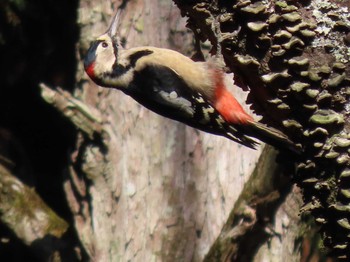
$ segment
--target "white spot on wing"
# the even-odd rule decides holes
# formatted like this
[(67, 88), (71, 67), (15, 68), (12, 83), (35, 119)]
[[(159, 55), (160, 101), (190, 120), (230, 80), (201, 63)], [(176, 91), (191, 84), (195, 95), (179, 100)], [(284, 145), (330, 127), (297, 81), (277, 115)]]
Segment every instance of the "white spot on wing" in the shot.
[(214, 113), (215, 111), (213, 107), (209, 105), (207, 106), (209, 107), (202, 107), (203, 119), (199, 122), (203, 124), (208, 123), (212, 120), (211, 119), (210, 115)]
[(170, 98), (172, 99), (176, 99), (178, 96), (176, 92), (174, 91), (172, 91), (169, 95)]
[(182, 97), (178, 97), (177, 93), (174, 91), (173, 91), (170, 93), (168, 93), (164, 91), (160, 91), (159, 93), (161, 97), (175, 107), (180, 109), (180, 110), (184, 111), (189, 114), (192, 115), (194, 114), (194, 110), (192, 107), (192, 103), (188, 100)]
[(203, 98), (200, 96), (201, 97), (196, 98), (198, 97), (195, 98), (197, 102), (202, 103), (204, 103), (205, 102)]
[(220, 126), (224, 125), (222, 124), (225, 123), (224, 119), (221, 117), (217, 118), (216, 117), (216, 121), (219, 126)]
[(214, 113), (214, 108), (210, 106), (208, 108), (204, 108), (203, 111), (205, 114), (210, 114)]

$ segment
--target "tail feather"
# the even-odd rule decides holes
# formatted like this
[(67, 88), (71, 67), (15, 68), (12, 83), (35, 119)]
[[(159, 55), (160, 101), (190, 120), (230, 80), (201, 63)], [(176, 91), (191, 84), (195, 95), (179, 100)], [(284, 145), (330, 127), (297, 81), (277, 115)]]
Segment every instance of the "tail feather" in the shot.
[(252, 149), (256, 149), (256, 146), (260, 143), (256, 141), (250, 137), (241, 132), (238, 129), (231, 125), (231, 126), (228, 127), (228, 130), (225, 135), (228, 138), (236, 142), (248, 147)]
[(245, 125), (241, 125), (243, 128), (246, 135), (254, 137), (264, 142), (277, 148), (278, 149), (283, 149), (291, 151), (297, 154), (301, 154), (301, 148), (300, 148), (294, 143), (284, 134), (280, 131), (274, 128), (270, 127), (267, 126), (259, 122), (253, 121), (249, 121), (249, 124)]

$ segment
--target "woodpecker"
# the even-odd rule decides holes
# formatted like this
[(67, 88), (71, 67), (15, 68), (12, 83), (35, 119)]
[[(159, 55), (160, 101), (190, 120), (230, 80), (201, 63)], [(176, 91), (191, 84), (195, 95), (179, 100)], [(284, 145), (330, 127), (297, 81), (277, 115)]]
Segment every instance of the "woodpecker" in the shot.
[(147, 108), (165, 117), (178, 121), (195, 128), (216, 135), (220, 135), (251, 148), (255, 148), (258, 143), (253, 137), (279, 148), (294, 151), (298, 151), (292, 141), (285, 135), (276, 129), (268, 127), (254, 120), (242, 107), (232, 94), (228, 90), (224, 80), (225, 72), (214, 62), (196, 62), (178, 52), (168, 49), (146, 46), (124, 49), (116, 35), (119, 13), (117, 12), (107, 32), (102, 35), (92, 42), (84, 61), (84, 67), (87, 74), (97, 85), (108, 88), (114, 88), (120, 90)]

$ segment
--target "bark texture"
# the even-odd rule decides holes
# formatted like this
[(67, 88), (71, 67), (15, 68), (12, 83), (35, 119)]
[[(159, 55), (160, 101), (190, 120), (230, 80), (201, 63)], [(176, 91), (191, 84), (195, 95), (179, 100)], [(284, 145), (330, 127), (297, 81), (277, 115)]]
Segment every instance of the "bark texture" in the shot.
[[(219, 232), (239, 192), (230, 188), (232, 184), (243, 186), (257, 159), (259, 152), (241, 148), (242, 155), (237, 153), (239, 146), (224, 139), (203, 134), (156, 115), (143, 108), (120, 92), (99, 88), (86, 79), (84, 74), (79, 82), (80, 88), (75, 95), (88, 106), (98, 108), (97, 112), (90, 108), (92, 119), (102, 124), (102, 130), (95, 129), (95, 140), (87, 139), (83, 135), (77, 144), (77, 152), (72, 156), (71, 179), (66, 185), (67, 195), (75, 213), (76, 226), (89, 256), (98, 261), (154, 260), (161, 261), (198, 261), (202, 259)], [(120, 35), (126, 38), (127, 46), (151, 45), (174, 48), (188, 53), (187, 45), (191, 45), (191, 38), (184, 34), (184, 21), (180, 19), (178, 10), (169, 3), (153, 1), (135, 1), (129, 3), (121, 27)], [(117, 4), (106, 2), (82, 1), (79, 11), (79, 20), (82, 28), (80, 46), (82, 51), (86, 50), (89, 42), (100, 34), (104, 32)], [(250, 157), (243, 160), (244, 152), (249, 152)]]
[(263, 116), (263, 121), (283, 130), (296, 142), (302, 145), (304, 152), (296, 161), (297, 165), (296, 181), (303, 190), (304, 202), (303, 211), (312, 213), (316, 221), (321, 227), (325, 246), (330, 248), (331, 253), (342, 259), (348, 260), (350, 252), (349, 241), (349, 177), (350, 168), (349, 148), (350, 142), (349, 127), (349, 96), (350, 92), (349, 49), (349, 32), (350, 28), (349, 13), (349, 1), (190, 1), (176, 1), (185, 16), (189, 16), (188, 25), (203, 39), (208, 39), (215, 45), (220, 46), (227, 65), (240, 78), (242, 87), (248, 86), (251, 90), (248, 98), (252, 103), (252, 108)]
[[(22, 182), (19, 178), (24, 179), (30, 177), (30, 172), (31, 168), (28, 165), (27, 157), (22, 147), (16, 138), (13, 137), (8, 130), (0, 128), (0, 146), (1, 150), (0, 159), (0, 221), (24, 244), (31, 247), (36, 250), (36, 255), (42, 259), (47, 260), (55, 256), (60, 256), (61, 252), (67, 252), (66, 258), (71, 257), (72, 253), (67, 249), (64, 237), (68, 230), (68, 223), (56, 214), (41, 198), (34, 189)], [(2, 237), (1, 239), (3, 243), (10, 241), (10, 239)]]
[[(201, 261), (218, 235), (257, 162), (260, 152), (244, 148), (226, 139), (202, 133), (156, 115), (142, 107), (121, 92), (99, 88), (89, 81), (80, 67), (78, 71), (78, 87), (75, 91), (74, 97), (68, 93), (60, 90), (54, 91), (42, 85), (42, 96), (66, 115), (82, 132), (78, 140), (70, 168), (70, 179), (64, 185), (74, 216), (76, 229), (89, 257), (97, 261)], [(120, 29), (120, 36), (126, 39), (126, 47), (148, 45), (172, 48), (187, 54), (193, 40), (183, 30), (185, 21), (180, 19), (178, 10), (169, 3), (153, 1), (128, 1)], [(88, 49), (89, 42), (106, 30), (108, 22), (118, 3), (82, 1), (79, 10), (79, 23), (81, 27), (81, 36), (79, 47), (82, 54)], [(275, 190), (283, 190), (281, 184), (275, 183), (276, 187), (264, 189), (265, 196)], [(272, 193), (275, 197), (267, 197), (267, 202), (280, 203), (278, 195)], [(248, 190), (240, 199), (253, 198), (255, 193)], [(264, 187), (264, 180), (255, 183)], [(255, 210), (254, 204), (247, 209)]]
[[(91, 41), (104, 32), (120, 1), (81, 0), (48, 2), (46, 9), (34, 1), (28, 2), (29, 10), (22, 17), (8, 11), (12, 1), (0, 3), (0, 22), (6, 11), (6, 19), (15, 25), (21, 24), (17, 41), (9, 41), (7, 47), (23, 41), (27, 43), (19, 59), (14, 56), (15, 48), (3, 53), (0, 73), (7, 89), (2, 87), (1, 104), (10, 108), (11, 115), (5, 119), (6, 107), (0, 109), (1, 118), (16, 126), (12, 130), (24, 134), (20, 139), (32, 146), (26, 161), (36, 159), (35, 170), (40, 169), (43, 174), (37, 183), (27, 183), (32, 187), (44, 188), (45, 194), (39, 194), (49, 203), (68, 203), (71, 213), (63, 214), (66, 222), (42, 201), (36, 192), (20, 182), (34, 173), (21, 159), (8, 157), (7, 152), (13, 153), (15, 145), (0, 134), (0, 261), (3, 257), (1, 250), (15, 239), (34, 251), (39, 261), (310, 261), (322, 258), (314, 251), (318, 238), (307, 214), (311, 211), (320, 226), (327, 246), (339, 257), (346, 259), (348, 255), (349, 171), (348, 97), (349, 93), (349, 3), (344, 1), (175, 1), (186, 18), (181, 19), (179, 10), (170, 1), (156, 0), (126, 1), (119, 34), (128, 47), (150, 45), (174, 49), (188, 56), (192, 55), (195, 41), (186, 26), (193, 30), (196, 40), (211, 40), (200, 46), (215, 55), (216, 47), (220, 46), (227, 66), (234, 72), (235, 83), (250, 91), (248, 97), (254, 111), (263, 116), (262, 121), (282, 130), (303, 147), (304, 153), (296, 158), (275, 151), (268, 147), (254, 151), (222, 138), (200, 132), (154, 114), (116, 90), (104, 89), (93, 84), (84, 73), (81, 62)], [(40, 87), (41, 97), (62, 115), (55, 112), (41, 100), (38, 90), (28, 92), (27, 81)], [(46, 34), (33, 34), (27, 22), (39, 16), (35, 29), (42, 28)], [(231, 89), (242, 103), (247, 99), (244, 93)], [(61, 186), (62, 179), (66, 200), (53, 189)], [(300, 216), (301, 190), (304, 195), (304, 214)], [(25, 10), (26, 2), (16, 1), (17, 10)], [(72, 51), (76, 48), (77, 67), (75, 72)], [(4, 238), (4, 227), (12, 233), (11, 238)], [(77, 10), (77, 17), (61, 10)], [(7, 98), (8, 89), (15, 93), (12, 100)], [(7, 88), (18, 82), (22, 89)], [(57, 48), (66, 55), (52, 55)], [(72, 45), (64, 44), (69, 35)], [(78, 32), (72, 20), (77, 20)], [(293, 176), (297, 162), (297, 176)], [(67, 78), (68, 71), (75, 73)], [(17, 119), (22, 120), (16, 128)], [(300, 188), (293, 186), (295, 180)], [(40, 42), (40, 48), (33, 47)]]

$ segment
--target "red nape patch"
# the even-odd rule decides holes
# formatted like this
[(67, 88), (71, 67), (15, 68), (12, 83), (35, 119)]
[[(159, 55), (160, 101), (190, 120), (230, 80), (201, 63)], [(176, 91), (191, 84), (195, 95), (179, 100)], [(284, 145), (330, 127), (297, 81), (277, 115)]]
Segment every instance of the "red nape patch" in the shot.
[(91, 79), (94, 79), (95, 77), (94, 72), (94, 68), (95, 64), (94, 62), (90, 64), (86, 67), (85, 68), (86, 73), (88, 74)]
[(254, 119), (249, 115), (244, 110), (237, 100), (234, 97), (226, 88), (224, 81), (224, 76), (222, 72), (216, 69), (214, 74), (215, 84), (215, 97), (214, 106), (220, 113), (226, 121), (231, 123), (238, 124), (247, 124)]

